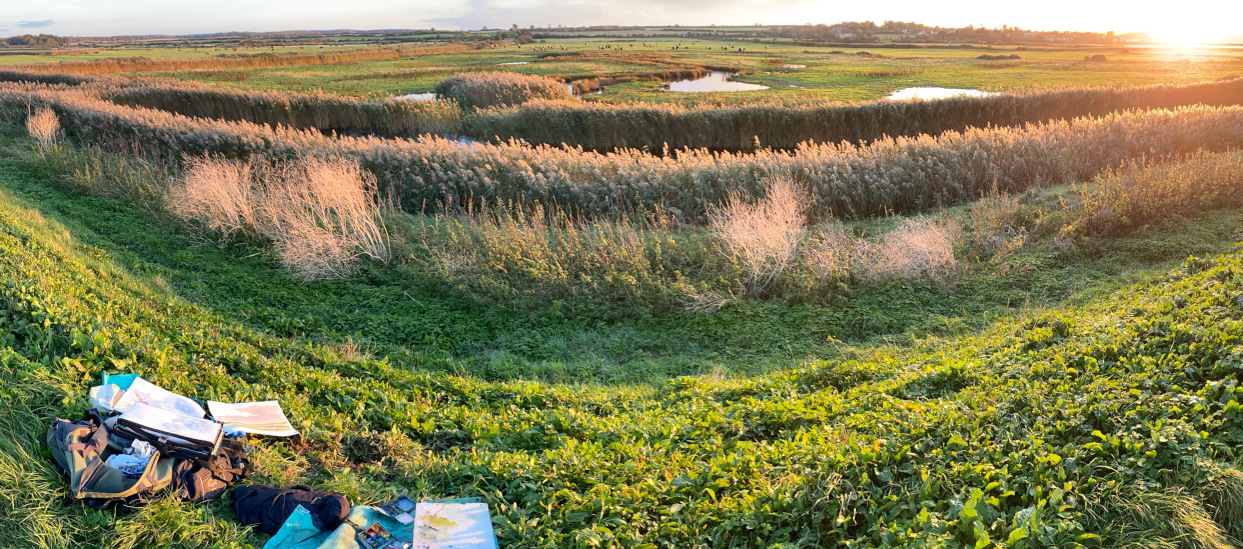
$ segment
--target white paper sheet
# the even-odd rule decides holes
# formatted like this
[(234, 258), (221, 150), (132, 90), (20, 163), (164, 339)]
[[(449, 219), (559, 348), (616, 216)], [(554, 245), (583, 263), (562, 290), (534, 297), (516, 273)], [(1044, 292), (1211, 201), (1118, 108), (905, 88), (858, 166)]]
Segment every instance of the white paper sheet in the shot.
[(208, 407), (213, 418), (224, 424), (225, 431), (231, 434), (238, 433), (246, 433), (273, 436), (292, 436), (297, 435), (298, 431), (294, 429), (283, 412), (278, 401), (247, 402), (231, 404), (212, 401), (208, 401)]
[(413, 539), (413, 549), (496, 549), (497, 545), (488, 508), (486, 503), (447, 503), (421, 502), (416, 505)]
[(157, 408), (203, 419), (205, 415), (204, 409), (191, 399), (159, 387), (141, 378), (137, 378), (112, 406), (117, 412), (127, 412), (134, 403), (142, 403)]

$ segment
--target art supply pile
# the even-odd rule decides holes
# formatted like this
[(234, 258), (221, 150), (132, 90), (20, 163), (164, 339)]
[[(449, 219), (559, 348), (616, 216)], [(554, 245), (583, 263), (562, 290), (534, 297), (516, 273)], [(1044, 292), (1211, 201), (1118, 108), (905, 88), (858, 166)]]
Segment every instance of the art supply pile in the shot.
[[(298, 435), (277, 401), (230, 403), (208, 401), (206, 411), (199, 401), (168, 391), (133, 374), (103, 375), (102, 383), (88, 392), (92, 408), (81, 421), (57, 419), (49, 429), (47, 442), (59, 469), (69, 477), (69, 494), (95, 508), (131, 508), (164, 494), (166, 487), (184, 501), (199, 502), (220, 498), (232, 484), (251, 475), (248, 435), (289, 437)], [(486, 503), (473, 499), (416, 502), (405, 495), (383, 507), (351, 506), (346, 497), (301, 486), (282, 488), (260, 485), (239, 486), (230, 496), (239, 520), (273, 536), (263, 549), (495, 549), (497, 545)]]

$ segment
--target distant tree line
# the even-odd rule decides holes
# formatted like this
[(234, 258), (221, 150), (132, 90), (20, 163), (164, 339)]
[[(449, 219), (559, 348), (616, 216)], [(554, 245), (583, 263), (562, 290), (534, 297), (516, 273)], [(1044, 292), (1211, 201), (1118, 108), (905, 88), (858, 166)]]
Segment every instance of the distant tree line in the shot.
[(39, 34), (37, 35), (27, 34), (0, 39), (0, 47), (15, 46), (58, 47), (66, 46), (71, 44), (75, 41), (69, 37), (65, 37), (49, 34)]
[(971, 26), (955, 28), (929, 26), (911, 22), (887, 21), (880, 25), (870, 21), (858, 22), (844, 22), (831, 25), (811, 25), (770, 27), (770, 33), (775, 37), (795, 39), (810, 42), (836, 43), (845, 42), (873, 42), (888, 41), (902, 43), (964, 43), (997, 44), (1109, 44), (1125, 42), (1129, 38), (1139, 38), (1139, 35), (1117, 35), (1113, 32), (1102, 33), (1086, 32), (1035, 31), (1009, 26), (989, 28)]

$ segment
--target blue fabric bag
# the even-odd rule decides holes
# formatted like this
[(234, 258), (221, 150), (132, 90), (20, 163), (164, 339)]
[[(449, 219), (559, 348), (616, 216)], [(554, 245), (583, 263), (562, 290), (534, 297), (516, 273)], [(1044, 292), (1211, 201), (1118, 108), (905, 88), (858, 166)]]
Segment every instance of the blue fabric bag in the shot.
[(357, 540), (357, 534), (374, 524), (379, 524), (398, 540), (413, 541), (413, 525), (404, 525), (378, 508), (367, 506), (354, 506), (344, 522), (336, 530), (324, 531), (314, 526), (311, 514), (300, 505), (273, 537), (265, 544), (263, 549), (362, 549)]

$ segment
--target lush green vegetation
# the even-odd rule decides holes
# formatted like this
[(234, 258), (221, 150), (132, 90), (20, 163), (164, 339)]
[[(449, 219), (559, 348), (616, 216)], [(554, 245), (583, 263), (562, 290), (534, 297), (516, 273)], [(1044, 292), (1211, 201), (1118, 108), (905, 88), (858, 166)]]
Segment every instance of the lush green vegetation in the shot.
[[(9, 131), (0, 160), (0, 400), (0, 502), (6, 538), (34, 547), (257, 545), (262, 540), (234, 523), (225, 504), (194, 506), (164, 500), (125, 517), (99, 513), (50, 498), (61, 486), (41, 447), (49, 418), (82, 413), (85, 389), (104, 371), (137, 371), (158, 384), (201, 399), (279, 399), (305, 437), (300, 443), (265, 439), (255, 455), (259, 479), (284, 484), (305, 482), (371, 503), (405, 491), (417, 497), (478, 496), (490, 502), (504, 546), (757, 546), (896, 545), (1225, 547), (1243, 534), (1239, 511), (1237, 350), (1243, 263), (1237, 228), (1243, 220), (1232, 199), (1243, 187), (1238, 154), (1203, 156), (1170, 168), (1127, 168), (1084, 187), (1034, 191), (940, 214), (974, 233), (1005, 227), (1026, 237), (1011, 249), (955, 244), (963, 269), (949, 280), (842, 278), (828, 294), (738, 295), (715, 314), (653, 309), (571, 293), (549, 302), (506, 292), (542, 278), (538, 272), (476, 271), (493, 284), (463, 285), (434, 268), (426, 239), (451, 233), (452, 218), (393, 216), (394, 245), (405, 257), (388, 266), (366, 262), (352, 278), (303, 284), (283, 272), (263, 240), (218, 241), (162, 213), (162, 186), (170, 175), (157, 166), (64, 142), (42, 150)], [(694, 228), (658, 227), (672, 250), (711, 247), (716, 237)], [(850, 235), (889, 234), (899, 219), (849, 223)], [(1112, 234), (1089, 230), (1104, 210), (1131, 220)], [(1129, 196), (1131, 189), (1184, 204), (1174, 211)], [(1223, 200), (1193, 201), (1206, 174)], [(482, 234), (504, 235), (503, 217)]]
[[(383, 136), (465, 129), (482, 117), (510, 117), (514, 132), (595, 131), (617, 123), (554, 120), (547, 109), (605, 118), (655, 113), (722, 117), (729, 109), (710, 107), (529, 104), (508, 110), (461, 111), (456, 104), (238, 91), (51, 73), (0, 72), (0, 538), (27, 547), (258, 547), (264, 540), (236, 522), (226, 503), (188, 505), (167, 498), (128, 515), (101, 513), (59, 499), (63, 486), (42, 446), (51, 419), (79, 416), (101, 372), (135, 372), (166, 388), (204, 400), (281, 400), (301, 440), (261, 440), (254, 456), (258, 482), (304, 484), (347, 494), (355, 503), (417, 497), (481, 497), (490, 504), (503, 547), (1230, 547), (1243, 543), (1243, 107), (1193, 107), (1105, 113), (1120, 108), (1237, 103), (1237, 82), (1130, 91), (1069, 91), (999, 100), (988, 116), (1011, 122), (1096, 114), (1021, 127), (950, 131), (938, 136), (886, 137), (867, 144), (804, 145), (792, 151), (604, 153), (512, 142), (463, 144), (444, 138), (333, 137), (384, 126)], [(771, 85), (773, 76), (808, 73), (775, 65), (816, 58), (808, 78), (837, 82), (849, 66), (865, 95), (905, 80), (1062, 70), (1069, 82), (1116, 76), (1120, 61), (1136, 51), (1108, 51), (1109, 61), (1083, 64), (1066, 60), (1074, 52), (1019, 51), (1020, 60), (978, 60), (979, 48), (887, 50), (884, 55), (823, 52), (812, 45), (562, 41), (379, 59), (397, 47), (191, 61), (73, 61), (102, 71), (204, 65), (189, 77), (254, 89), (331, 84), (351, 93), (419, 86), (465, 67), (493, 73), (496, 64), (530, 55), (516, 71), (580, 83), (620, 82), (598, 98), (668, 96), (643, 79), (679, 71), (732, 68)], [(1167, 63), (1151, 52), (1116, 83), (1195, 82), (1231, 69), (1229, 56)], [(832, 107), (873, 119), (919, 117), (916, 126), (953, 130), (981, 103)], [(812, 92), (777, 90), (769, 95), (795, 110)], [(920, 131), (906, 122), (877, 124), (872, 136)]]

